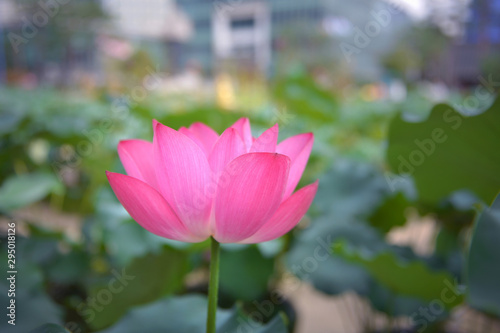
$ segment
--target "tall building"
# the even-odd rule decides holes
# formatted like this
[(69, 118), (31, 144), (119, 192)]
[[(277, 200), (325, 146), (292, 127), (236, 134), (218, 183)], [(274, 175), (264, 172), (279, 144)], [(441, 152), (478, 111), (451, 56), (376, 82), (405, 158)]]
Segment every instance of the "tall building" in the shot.
[[(156, 50), (157, 58), (163, 58), (167, 62), (161, 65), (167, 65), (169, 71), (174, 72), (182, 66), (181, 56), (179, 53), (179, 49), (183, 43), (190, 38), (193, 30), (190, 21), (183, 12), (178, 9), (174, 0), (144, 0), (140, 1), (130, 0), (101, 0), (104, 8), (110, 17), (110, 24), (107, 32), (112, 35), (124, 38), (130, 40), (143, 41), (152, 45), (156, 45)], [(157, 46), (167, 46), (165, 48)]]
[(273, 62), (274, 50), (280, 46), (276, 38), (281, 28), (285, 27), (288, 23), (301, 20), (308, 23), (311, 30), (320, 25), (325, 13), (321, 0), (269, 0), (265, 1), (245, 0), (177, 0), (178, 5), (192, 20), (195, 32), (193, 38), (183, 47), (186, 61), (193, 60), (199, 62), (204, 69), (211, 71), (220, 64), (229, 61), (255, 68), (263, 72), (268, 72)]
[(500, 0), (476, 0), (472, 2), (469, 14), (470, 19), (467, 24), (464, 39), (464, 43), (478, 45), (482, 44), (495, 45), (500, 45)]
[(481, 83), (481, 77), (493, 75), (493, 80), (497, 79), (500, 72), (500, 0), (472, 0), (467, 10), (467, 14), (465, 22), (463, 22), (463, 32), (461, 36), (456, 38), (454, 42), (443, 55), (427, 72), (440, 79), (449, 85), (467, 87), (474, 86)]
[[(221, 66), (229, 64), (233, 67), (255, 69), (270, 76), (289, 65), (304, 64), (312, 68), (331, 68), (335, 66), (350, 70), (358, 77), (369, 80), (381, 76), (379, 62), (383, 54), (389, 50), (408, 27), (409, 19), (402, 8), (396, 8), (389, 1), (377, 0), (353, 0), (347, 1), (316, 0), (177, 0), (178, 7), (191, 19), (194, 29), (194, 35), (183, 46), (184, 62), (194, 61), (198, 63), (208, 72), (214, 72)], [(355, 44), (359, 30), (374, 29), (378, 30), (370, 34), (373, 42), (359, 50), (348, 60), (341, 43)], [(391, 12), (385, 15), (390, 22), (380, 23), (380, 11)]]
[(475, 0), (471, 3), (469, 20), (466, 25), (463, 40), (455, 49), (460, 51), (457, 56), (456, 67), (463, 68), (456, 80), (465, 85), (470, 84), (478, 84), (478, 77), (481, 75), (492, 75), (497, 79), (500, 72), (500, 0)]

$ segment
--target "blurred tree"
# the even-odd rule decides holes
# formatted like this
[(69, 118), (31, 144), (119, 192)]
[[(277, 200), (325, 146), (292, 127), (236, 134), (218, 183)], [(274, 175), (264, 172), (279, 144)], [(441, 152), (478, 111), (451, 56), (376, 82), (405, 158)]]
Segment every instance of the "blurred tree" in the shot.
[(420, 79), (429, 76), (426, 72), (427, 64), (434, 62), (439, 58), (450, 44), (452, 40), (443, 34), (438, 28), (432, 25), (424, 25), (426, 26), (416, 27), (406, 32), (405, 37), (400, 39), (396, 47), (384, 57), (382, 62), (385, 68), (394, 76), (408, 80)]
[(472, 1), (470, 0), (442, 0), (440, 1), (426, 0), (425, 4), (429, 14), (430, 21), (438, 27), (446, 35), (452, 37), (456, 37), (460, 36), (464, 33), (465, 25), (468, 19), (469, 6)]
[(335, 63), (338, 63), (337, 59), (339, 55), (334, 52), (331, 38), (321, 30), (319, 26), (311, 28), (308, 21), (293, 21), (293, 24), (283, 25), (277, 35), (280, 36), (275, 39), (276, 54), (278, 59), (276, 63), (276, 70), (278, 75), (286, 73), (292, 68), (300, 64), (308, 69), (312, 69), (319, 66), (326, 70), (335, 67)]
[(487, 76), (492, 73), (500, 73), (500, 66), (499, 55), (498, 53), (493, 53), (488, 55), (482, 60), (481, 67), (482, 73), (486, 75)]
[(72, 70), (76, 68), (89, 69), (94, 65), (96, 27), (106, 16), (101, 7), (100, 0), (76, 0), (69, 2), (42, 2), (34, 0), (20, 0), (16, 2), (17, 8), (16, 18), (6, 28), (4, 33), (6, 46), (7, 67), (10, 71), (31, 72), (35, 74), (38, 81), (43, 79), (54, 63), (61, 67), (55, 83), (60, 85), (68, 82)]
[(5, 55), (4, 38), (4, 34), (2, 26), (0, 24), (0, 84), (3, 84), (5, 81), (6, 70)]

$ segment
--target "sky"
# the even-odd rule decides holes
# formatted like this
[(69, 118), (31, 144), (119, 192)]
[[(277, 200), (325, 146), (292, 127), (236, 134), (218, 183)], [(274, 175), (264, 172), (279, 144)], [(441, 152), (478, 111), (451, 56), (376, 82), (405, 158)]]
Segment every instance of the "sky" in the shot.
[[(414, 19), (417, 20), (421, 20), (426, 18), (428, 14), (428, 11), (426, 7), (426, 1), (424, 0), (386, 0), (387, 2), (395, 4), (401, 5), (404, 10)], [(439, 2), (441, 0), (434, 0)]]

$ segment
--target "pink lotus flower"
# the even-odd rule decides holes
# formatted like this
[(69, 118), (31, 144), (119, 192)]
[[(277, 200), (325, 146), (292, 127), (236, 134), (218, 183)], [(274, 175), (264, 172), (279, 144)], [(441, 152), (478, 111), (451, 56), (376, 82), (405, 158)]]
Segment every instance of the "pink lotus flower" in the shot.
[(194, 123), (188, 128), (182, 128), (176, 131), (153, 120), (154, 134), (153, 143), (141, 140), (131, 140), (121, 141), (118, 146), (119, 156), (128, 175), (106, 172), (109, 182), (118, 199), (133, 218), (145, 229), (162, 237), (187, 242), (201, 242), (212, 236), (220, 243), (255, 243), (267, 241), (280, 237), (289, 231), (299, 222), (310, 206), (317, 190), (318, 181), (293, 193), (306, 166), (314, 140), (312, 132), (291, 137), (278, 144), (278, 125), (273, 126), (256, 139), (252, 138), (249, 120), (243, 117), (220, 135), (203, 123)]

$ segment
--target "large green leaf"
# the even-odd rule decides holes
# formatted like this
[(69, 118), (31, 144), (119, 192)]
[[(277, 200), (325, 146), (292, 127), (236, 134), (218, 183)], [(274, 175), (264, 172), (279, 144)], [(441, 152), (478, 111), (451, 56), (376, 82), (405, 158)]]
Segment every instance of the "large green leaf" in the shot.
[(381, 172), (373, 166), (369, 164), (342, 159), (335, 162), (331, 169), (320, 178), (318, 191), (314, 203), (324, 214), (336, 219), (363, 218), (368, 217), (373, 211), (383, 203), (385, 198), (392, 194), (391, 190)]
[[(63, 309), (53, 301), (44, 291), (40, 290), (29, 291), (25, 289), (18, 288), (16, 291), (16, 314), (15, 326), (8, 324), (7, 320), (11, 319), (4, 314), (5, 318), (0, 323), (0, 331), (3, 333), (12, 333), (27, 332), (48, 321), (61, 324), (63, 321)], [(0, 296), (0, 304), (4, 310), (9, 304), (10, 298), (7, 297), (7, 293), (8, 287), (2, 283), (0, 286), (1, 295)]]
[[(381, 207), (387, 206), (384, 210), (390, 210), (391, 203), (396, 206), (397, 214), (379, 214), (380, 218), (389, 217), (388, 221), (381, 221), (383, 231), (400, 222), (400, 217), (403, 213), (399, 199), (390, 200), (399, 192), (392, 192), (382, 173), (372, 166), (356, 162), (342, 160), (336, 162), (331, 170), (320, 179), (320, 187), (314, 203), (321, 216), (315, 219), (297, 238), (286, 258), (289, 269), (300, 278), (313, 284), (315, 288), (328, 294), (337, 294), (348, 291), (353, 291), (368, 298), (375, 308), (392, 316), (410, 315), (420, 307), (426, 305), (422, 299), (410, 295), (398, 294), (377, 280), (367, 268), (355, 263), (340, 255), (333, 253), (330, 246), (337, 241), (344, 240), (351, 246), (360, 249), (367, 255), (376, 256), (380, 253), (391, 253), (400, 260), (415, 260), (416, 256), (409, 248), (392, 246), (386, 243), (382, 233), (367, 222), (375, 211), (380, 211)], [(407, 198), (412, 196), (412, 189), (408, 188), (400, 188)], [(330, 250), (330, 256), (323, 256)]]
[[(175, 298), (165, 298), (154, 303), (134, 308), (128, 312), (125, 317), (112, 327), (99, 333), (135, 333), (139, 332), (148, 333), (166, 332), (185, 333), (200, 333), (205, 332), (207, 300), (201, 296), (189, 295)], [(258, 333), (286, 333), (287, 331), (284, 323), (279, 317), (275, 318), (265, 325), (259, 324), (243, 316), (237, 309), (229, 310), (221, 310), (219, 309), (217, 313), (217, 331), (223, 333), (249, 332)]]
[[(232, 309), (230, 317), (217, 326), (217, 332), (228, 333), (250, 332), (255, 333), (284, 333), (288, 332), (286, 327), (287, 319), (284, 314), (280, 313), (277, 315), (265, 325), (259, 323), (252, 320), (236, 309)], [(265, 318), (265, 314), (257, 312), (253, 312), (249, 315), (255, 315), (255, 317), (259, 317), (259, 315)]]
[[(426, 120), (418, 123), (410, 123), (397, 116), (391, 123), (389, 133), (389, 144), (387, 152), (387, 160), (393, 171), (399, 174), (409, 174), (414, 177), (420, 200), (427, 202), (436, 202), (457, 190), (468, 189), (473, 191), (485, 202), (491, 202), (500, 188), (500, 155), (498, 151), (498, 144), (500, 140), (500, 98), (497, 98), (493, 105), (479, 115), (465, 116), (455, 110), (450, 106), (443, 104), (435, 106)], [(397, 183), (401, 178), (391, 177), (388, 182)]]
[(68, 333), (70, 332), (63, 327), (56, 324), (45, 324), (41, 326), (40, 326), (29, 332), (30, 333)]
[[(6, 133), (9, 133), (13, 131), (18, 127), (24, 116), (22, 113), (11, 111), (13, 110), (2, 110), (2, 112), (0, 112), (0, 135), (2, 135)], [(1, 97), (1, 92), (0, 95)]]
[[(370, 165), (346, 160), (339, 160), (333, 166), (320, 180), (318, 192), (314, 202), (320, 213), (321, 217), (315, 219), (308, 228), (301, 233), (287, 255), (287, 263), (293, 273), (295, 267), (299, 267), (318, 251), (329, 249), (331, 244), (340, 239), (345, 239), (355, 246), (363, 246), (375, 252), (387, 249), (381, 234), (364, 222), (383, 201), (391, 192), (383, 176), (377, 169)], [(312, 282), (315, 287), (324, 292), (331, 294), (337, 294), (349, 290), (354, 290), (363, 295), (367, 295), (371, 287), (371, 280), (369, 274), (360, 267), (348, 262), (337, 256), (330, 256), (327, 260), (321, 261), (316, 269), (302, 276)]]
[(117, 262), (124, 265), (128, 264), (136, 258), (144, 256), (150, 253), (158, 253), (161, 249), (165, 242), (162, 242), (162, 239), (146, 230), (134, 221), (127, 221), (118, 225), (105, 233), (105, 242), (110, 253)]
[(394, 226), (403, 226), (406, 222), (406, 218), (405, 213), (410, 204), (408, 200), (404, 194), (399, 192), (394, 195), (390, 197), (381, 205), (377, 209), (369, 218), (369, 223), (378, 229), (383, 232), (387, 232), (391, 230)]
[[(18, 273), (15, 279), (15, 302), (16, 306), (15, 319), (16, 326), (8, 324), (7, 319), (11, 320), (4, 314), (5, 320), (0, 321), (0, 331), (3, 333), (10, 333), (27, 332), (44, 323), (48, 322), (60, 324), (63, 322), (63, 311), (62, 307), (54, 302), (50, 297), (45, 289), (45, 282), (42, 268), (40, 266), (45, 262), (54, 258), (55, 254), (52, 249), (51, 245), (56, 243), (54, 241), (38, 239), (38, 242), (18, 236), (16, 240), (16, 269)], [(0, 282), (0, 306), (5, 309), (9, 306), (10, 298), (8, 297), (9, 283), (6, 275)], [(2, 244), (0, 260), (0, 269), (4, 272), (8, 272), (7, 263), (7, 242), (2, 240), (0, 244)], [(47, 248), (51, 249), (48, 251), (42, 251)], [(38, 254), (41, 256), (34, 256)]]
[(273, 272), (274, 262), (273, 258), (265, 258), (255, 246), (249, 246), (236, 250), (223, 250), (221, 253), (220, 276), (220, 291), (237, 300), (251, 301), (257, 299), (267, 292), (268, 281)]
[[(439, 300), (443, 298), (443, 291), (453, 285), (454, 278), (448, 273), (444, 271), (436, 272), (432, 271), (421, 261), (400, 262), (394, 253), (388, 252), (380, 253), (371, 257), (364, 256), (358, 253), (349, 250), (344, 242), (336, 242), (333, 247), (333, 252), (350, 261), (361, 265), (380, 283), (397, 295), (403, 295), (417, 298), (427, 301)], [(442, 303), (449, 309), (461, 303), (463, 299), (463, 295), (456, 290), (450, 290), (447, 299), (448, 301)], [(455, 292), (458, 294), (453, 297), (448, 297)]]
[(338, 118), (338, 102), (333, 93), (318, 86), (316, 82), (306, 75), (302, 74), (296, 74), (280, 81), (275, 84), (274, 92), (274, 96), (279, 103), (283, 104), (294, 113), (309, 120), (324, 122), (330, 122)]
[(500, 248), (499, 244), (500, 236), (500, 194), (490, 207), (481, 212), (477, 219), (470, 247), (467, 269), (468, 290), (467, 301), (470, 305), (484, 312), (500, 317)]
[(52, 281), (56, 283), (66, 284), (77, 283), (89, 272), (90, 267), (89, 263), (90, 261), (89, 254), (81, 250), (73, 249), (72, 251), (66, 254), (62, 254), (50, 263), (47, 268), (47, 277)]
[(151, 254), (135, 259), (131, 264), (124, 268), (117, 268), (113, 270), (113, 274), (92, 285), (90, 289), (89, 296), (80, 311), (89, 325), (96, 329), (100, 329), (108, 326), (115, 322), (132, 306), (148, 303), (177, 290), (181, 287), (184, 277), (188, 270), (188, 263), (187, 254), (165, 247), (159, 254)]
[(366, 224), (352, 220), (332, 223), (332, 220), (325, 217), (315, 221), (315, 225), (301, 234), (297, 242), (287, 256), (287, 263), (290, 270), (299, 278), (313, 284), (316, 289), (328, 294), (337, 295), (350, 290), (368, 298), (375, 308), (392, 316), (405, 315), (410, 315), (421, 306), (426, 306), (424, 302), (414, 297), (396, 294), (374, 278), (369, 270), (362, 266), (352, 262), (340, 255), (333, 253), (330, 245), (340, 240), (348, 240), (349, 244), (362, 249), (364, 253), (375, 255), (382, 252), (393, 251), (403, 257), (413, 258), (411, 251), (408, 255), (408, 249), (392, 247), (385, 243), (381, 235), (373, 228)]
[(370, 276), (363, 268), (348, 262), (338, 256), (329, 255), (331, 244), (340, 239), (347, 239), (353, 244), (370, 248), (374, 251), (385, 249), (382, 239), (374, 230), (365, 224), (350, 220), (338, 221), (333, 223), (331, 219), (325, 217), (316, 220), (312, 226), (301, 234), (287, 256), (287, 263), (291, 272), (301, 279), (309, 281), (318, 289), (328, 294), (336, 295), (350, 290), (354, 290), (361, 295), (366, 295), (370, 292), (371, 284)]
[(51, 193), (56, 192), (60, 193), (62, 189), (62, 185), (56, 177), (55, 175), (46, 173), (30, 173), (11, 177), (4, 182), (0, 188), (0, 210), (4, 210), (8, 211), (28, 205), (42, 199)]

